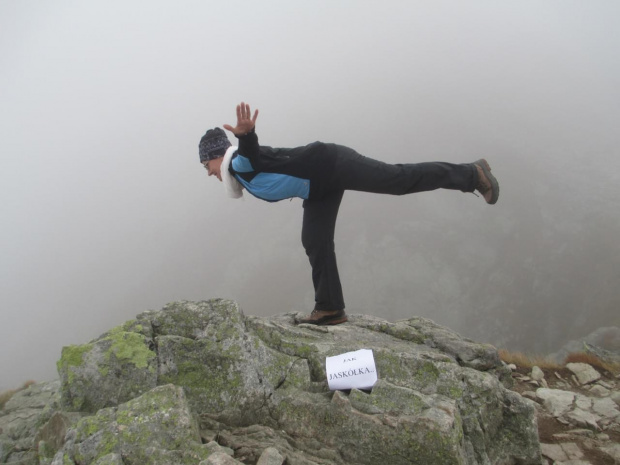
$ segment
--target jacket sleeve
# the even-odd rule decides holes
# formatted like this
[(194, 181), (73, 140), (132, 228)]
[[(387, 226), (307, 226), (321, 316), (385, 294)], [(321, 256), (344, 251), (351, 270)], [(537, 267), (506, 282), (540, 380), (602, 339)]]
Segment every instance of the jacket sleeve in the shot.
[(239, 141), (238, 152), (241, 155), (249, 159), (253, 162), (257, 162), (259, 157), (259, 147), (258, 138), (254, 129), (251, 131), (243, 135), (237, 137)]

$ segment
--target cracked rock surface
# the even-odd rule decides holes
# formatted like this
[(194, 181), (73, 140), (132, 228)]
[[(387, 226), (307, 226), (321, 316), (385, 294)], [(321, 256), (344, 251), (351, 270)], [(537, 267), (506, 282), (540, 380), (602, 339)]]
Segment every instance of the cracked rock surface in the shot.
[[(294, 324), (295, 313), (266, 317), (246, 317), (235, 302), (217, 299), (200, 302), (175, 302), (158, 311), (149, 311), (84, 345), (64, 347), (58, 366), (61, 381), (54, 406), (40, 422), (42, 427), (56, 413), (66, 416), (64, 436), (21, 447), (37, 460), (30, 463), (74, 464), (255, 463), (318, 464), (541, 464), (541, 458), (534, 404), (509, 389), (512, 377), (493, 347), (467, 340), (427, 319), (415, 318), (392, 323), (371, 316), (351, 315), (348, 323), (331, 328)], [(379, 380), (372, 391), (328, 391), (324, 358), (363, 348), (373, 350)], [(9, 463), (14, 452), (0, 445)]]

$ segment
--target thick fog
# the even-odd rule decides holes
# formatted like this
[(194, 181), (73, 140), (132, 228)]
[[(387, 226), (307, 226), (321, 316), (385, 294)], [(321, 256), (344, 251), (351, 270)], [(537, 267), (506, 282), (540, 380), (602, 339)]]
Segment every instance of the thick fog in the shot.
[(247, 314), (265, 315), (313, 309), (313, 294), (309, 263), (300, 242), (302, 210), (300, 199), (270, 204), (248, 196), (242, 201), (226, 198), (222, 185), (199, 165), (198, 141), (207, 128), (235, 122), (235, 105), (243, 100), (260, 110), (256, 131), (262, 144), (288, 147), (319, 140), (347, 145), (368, 156), (391, 162), (447, 161), (461, 164), (486, 156), (502, 187), (498, 203), (493, 207), (471, 194), (443, 191), (395, 197), (346, 192), (341, 208), (336, 235), (336, 248), (348, 312), (372, 314), (394, 320), (420, 315), (448, 326), (466, 336), (512, 349), (546, 353), (601, 326), (620, 325), (620, 3), (613, 1), (315, 1), (50, 2), (22, 0), (0, 2), (0, 296), (0, 390), (15, 386), (28, 379), (45, 380), (56, 377), (55, 365), (63, 345), (83, 343), (148, 309), (160, 309), (169, 301), (223, 297), (238, 300)]

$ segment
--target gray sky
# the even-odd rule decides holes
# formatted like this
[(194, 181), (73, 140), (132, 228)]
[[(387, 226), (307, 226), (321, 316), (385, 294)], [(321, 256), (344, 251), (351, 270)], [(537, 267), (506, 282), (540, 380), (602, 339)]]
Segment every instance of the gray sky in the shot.
[[(223, 297), (238, 299), (247, 313), (265, 315), (312, 308), (310, 272), (300, 241), (301, 201), (273, 205), (249, 198), (241, 202), (226, 199), (222, 187), (198, 164), (197, 143), (207, 128), (234, 122), (234, 107), (242, 99), (261, 111), (256, 129), (263, 145), (294, 146), (320, 140), (349, 145), (363, 154), (391, 162), (443, 160), (463, 163), (487, 156), (502, 185), (502, 197), (492, 210), (479, 199), (443, 192), (385, 200), (363, 194), (347, 194), (339, 222), (337, 248), (349, 311), (398, 318), (413, 316), (406, 303), (416, 299), (420, 313), (461, 330), (467, 327), (453, 311), (462, 302), (464, 269), (442, 265), (429, 277), (422, 266), (408, 267), (401, 256), (434, 246), (438, 252), (460, 228), (469, 231), (473, 256), (489, 263), (506, 248), (525, 265), (502, 271), (509, 277), (524, 272), (528, 257), (553, 262), (527, 246), (528, 233), (543, 241), (567, 221), (601, 226), (596, 239), (584, 245), (583, 255), (618, 255), (619, 210), (620, 3), (613, 1), (352, 1), (92, 1), (0, 1), (0, 213), (2, 217), (0, 260), (0, 390), (30, 379), (52, 379), (62, 345), (83, 343), (144, 310), (161, 308), (166, 302)], [(617, 261), (606, 261), (604, 277), (587, 291), (619, 304)], [(398, 228), (408, 228), (423, 240), (400, 253), (401, 245), (391, 246)], [(428, 291), (410, 296), (405, 283), (419, 282)], [(515, 294), (536, 293), (532, 283), (522, 285)], [(385, 283), (404, 283), (387, 293)], [(508, 297), (496, 295), (498, 309)]]

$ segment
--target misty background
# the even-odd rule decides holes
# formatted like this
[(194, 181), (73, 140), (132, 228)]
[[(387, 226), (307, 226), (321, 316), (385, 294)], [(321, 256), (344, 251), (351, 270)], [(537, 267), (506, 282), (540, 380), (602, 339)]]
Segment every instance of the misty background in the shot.
[(302, 210), (300, 199), (270, 204), (247, 196), (243, 202), (226, 198), (222, 185), (199, 165), (198, 143), (207, 128), (235, 122), (235, 106), (242, 100), (261, 110), (256, 127), (261, 144), (282, 147), (303, 145), (318, 140), (348, 145), (363, 154), (389, 162), (445, 161), (459, 163), (487, 157), (502, 187), (499, 202), (492, 208), (471, 194), (443, 191), (396, 197), (346, 192), (340, 211), (335, 243), (348, 312), (377, 315), (392, 321), (420, 314), (471, 338), (515, 350), (546, 353), (601, 326), (620, 325), (620, 36), (620, 3), (613, 1), (384, 1), (340, 0), (301, 2), (287, 0), (251, 1), (0, 1), (0, 389), (15, 387), (27, 379), (55, 379), (55, 365), (63, 345), (84, 343), (147, 309), (160, 309), (169, 301), (235, 298), (247, 314), (260, 316), (313, 309), (310, 267), (300, 242)]

